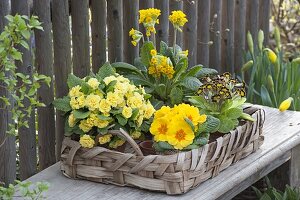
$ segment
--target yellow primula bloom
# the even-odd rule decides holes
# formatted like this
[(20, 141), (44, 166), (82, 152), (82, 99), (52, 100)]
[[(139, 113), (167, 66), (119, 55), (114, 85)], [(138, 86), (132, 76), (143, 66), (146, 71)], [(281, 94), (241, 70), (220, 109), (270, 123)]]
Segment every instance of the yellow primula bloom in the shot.
[(136, 92), (134, 92), (134, 96), (128, 98), (127, 103), (128, 106), (132, 108), (140, 108), (143, 104), (143, 96)]
[(167, 141), (167, 133), (169, 129), (169, 121), (168, 119), (164, 117), (165, 118), (159, 118), (153, 121), (150, 127), (150, 132), (153, 136), (154, 134), (154, 140), (158, 142), (161, 141)]
[(146, 29), (146, 35), (149, 37), (153, 32), (155, 35), (156, 31), (154, 27), (157, 22), (158, 25), (159, 21), (157, 18), (161, 15), (161, 11), (158, 9), (153, 8), (149, 8), (149, 9), (140, 10), (139, 12), (140, 14), (139, 23), (143, 24)]
[(103, 80), (106, 85), (107, 85), (111, 82), (116, 80), (118, 79), (114, 76), (107, 76), (109, 77), (105, 77)]
[(106, 135), (99, 137), (99, 143), (101, 144), (105, 144), (111, 141), (112, 135), (110, 134), (106, 134)]
[(87, 120), (81, 120), (79, 126), (79, 127), (82, 131), (86, 133), (90, 131), (92, 129), (93, 125), (94, 124), (90, 124)]
[(285, 100), (280, 104), (279, 109), (282, 113), (284, 111), (288, 109), (290, 108), (288, 107), (290, 107), (293, 100), (292, 96), (291, 98), (290, 96), (289, 98)]
[(143, 34), (139, 31), (132, 28), (129, 32), (129, 35), (132, 39), (131, 43), (135, 46), (137, 45), (137, 44), (141, 39), (142, 37), (143, 39)]
[(184, 118), (188, 118), (192, 122), (195, 127), (199, 124), (201, 124), (205, 122), (206, 120), (206, 115), (200, 115), (199, 110), (197, 107), (191, 106), (192, 105), (182, 103), (174, 107), (174, 110), (176, 110), (178, 114), (182, 115)]
[(123, 96), (118, 94), (119, 93), (112, 92), (108, 92), (107, 95), (107, 99), (106, 97), (107, 102), (112, 106), (110, 107), (117, 107), (117, 105), (122, 103), (124, 100)]
[(69, 96), (72, 97), (78, 97), (83, 95), (83, 93), (79, 90), (81, 90), (81, 86), (77, 85), (77, 86), (72, 87), (70, 91), (69, 92)]
[(93, 113), (91, 114), (90, 114), (89, 118), (86, 119), (86, 123), (90, 125), (89, 126), (93, 127), (94, 126), (98, 127), (99, 128), (104, 128), (108, 126), (109, 125), (109, 121), (99, 119), (97, 114)]
[(96, 78), (90, 78), (87, 83), (89, 83), (87, 84), (93, 88), (93, 89), (97, 89), (100, 83), (99, 82)]
[(71, 113), (68, 118), (68, 123), (70, 127), (74, 127), (75, 125), (76, 118), (75, 118), (73, 113)]
[(161, 108), (154, 113), (154, 119), (155, 119), (159, 118), (164, 117), (168, 114), (170, 113), (171, 109), (169, 106), (162, 106)]
[(188, 21), (185, 14), (181, 11), (180, 10), (176, 11), (172, 11), (172, 13), (169, 17), (170, 22), (172, 23), (175, 28), (181, 30), (180, 28), (182, 25), (183, 27), (185, 23), (188, 22)]
[(129, 118), (132, 116), (132, 109), (130, 107), (124, 106), (122, 110), (122, 115), (126, 118), (128, 119)]
[(84, 135), (81, 137), (80, 138), (79, 142), (82, 147), (87, 148), (93, 148), (93, 147), (95, 143), (95, 141), (91, 138), (92, 137), (88, 135)]
[(170, 80), (175, 72), (175, 71), (173, 67), (172, 63), (169, 58), (161, 55), (155, 55), (157, 56), (153, 56), (150, 62), (150, 64), (148, 72), (151, 75), (157, 78), (158, 78), (162, 75), (166, 75)]
[(91, 94), (87, 96), (85, 101), (85, 105), (90, 109), (88, 110), (94, 111), (98, 108), (101, 100), (101, 97), (97, 95)]
[(277, 60), (277, 56), (271, 49), (267, 48), (265, 48), (265, 51), (267, 51), (267, 54), (269, 59), (271, 63), (275, 64)]
[(85, 105), (85, 98), (83, 94), (82, 96), (76, 97), (71, 97), (70, 104), (71, 108), (74, 109), (79, 109), (84, 107)]
[(137, 42), (135, 41), (131, 41), (131, 42), (133, 46), (137, 46)]
[(157, 55), (157, 51), (154, 49), (153, 48), (150, 52), (151, 57), (152, 56), (156, 56)]
[(132, 28), (129, 32), (129, 36), (133, 36), (135, 32), (135, 29)]
[(102, 99), (100, 102), (99, 107), (100, 112), (105, 113), (109, 113), (111, 109), (111, 105), (110, 104), (106, 99)]
[(144, 118), (146, 119), (150, 119), (154, 113), (155, 111), (155, 110), (151, 103), (149, 101), (144, 107)]

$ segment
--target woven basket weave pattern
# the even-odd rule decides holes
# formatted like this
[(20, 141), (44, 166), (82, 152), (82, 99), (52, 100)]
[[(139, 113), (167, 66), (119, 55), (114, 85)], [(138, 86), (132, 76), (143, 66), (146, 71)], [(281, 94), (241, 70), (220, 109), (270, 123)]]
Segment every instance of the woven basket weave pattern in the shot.
[(204, 181), (217, 175), (232, 164), (254, 152), (262, 145), (264, 138), (262, 134), (262, 128), (265, 116), (263, 110), (253, 107), (249, 107), (244, 110), (257, 120), (254, 122), (247, 122), (229, 133), (202, 147), (190, 151), (177, 153), (172, 155), (153, 155), (143, 156), (138, 146), (133, 144), (133, 141), (129, 142), (133, 147), (136, 153), (123, 153), (114, 151), (101, 147), (95, 147), (91, 149), (82, 148), (79, 143), (68, 138), (63, 141), (61, 164), (61, 170), (65, 176), (72, 178), (84, 179), (99, 182), (113, 184), (123, 186), (131, 186), (156, 191), (166, 192), (168, 194), (182, 194), (197, 186)]

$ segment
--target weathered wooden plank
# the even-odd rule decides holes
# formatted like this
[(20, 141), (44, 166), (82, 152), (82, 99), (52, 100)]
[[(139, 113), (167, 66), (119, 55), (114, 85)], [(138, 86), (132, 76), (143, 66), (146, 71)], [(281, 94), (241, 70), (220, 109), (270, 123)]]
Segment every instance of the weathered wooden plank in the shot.
[(264, 45), (267, 45), (269, 41), (269, 34), (268, 34), (270, 29), (270, 25), (269, 21), (270, 17), (270, 10), (271, 0), (260, 0), (259, 11), (259, 26), (264, 32)]
[(124, 36), (124, 61), (133, 64), (135, 58), (138, 57), (139, 53), (139, 45), (136, 46), (136, 47), (131, 44), (131, 37), (129, 37), (129, 32), (131, 28), (138, 29), (139, 27), (139, 23), (138, 21), (139, 17), (138, 13), (139, 7), (139, 0), (123, 0), (123, 5), (124, 11), (123, 9), (124, 28), (123, 32)]
[(93, 72), (97, 73), (99, 69), (106, 61), (106, 51), (107, 47), (106, 36), (107, 36), (106, 31), (107, 13), (106, 4), (106, 0), (92, 0), (91, 3), (91, 7), (92, 21), (91, 25), (92, 35), (92, 66)]
[(223, 32), (222, 39), (222, 58), (221, 64), (223, 72), (224, 71), (228, 71), (232, 73), (234, 73), (234, 12), (235, 0), (225, 0), (227, 1), (223, 1), (222, 10), (222, 28)]
[(188, 57), (189, 59), (189, 66), (195, 66), (197, 63), (197, 43), (194, 41), (197, 41), (197, 1), (191, 2), (185, 1), (183, 7), (185, 13), (187, 13), (188, 22), (186, 24), (183, 28), (183, 38), (184, 42), (183, 47), (184, 49), (188, 49), (189, 53)]
[(219, 71), (221, 71), (221, 39), (223, 30), (221, 30), (221, 26), (222, 4), (222, 0), (212, 0), (211, 3), (211, 20), (213, 24), (212, 23), (210, 38), (213, 43), (210, 47), (210, 54), (209, 63), (210, 67), (215, 69)]
[(245, 49), (245, 41), (246, 33), (245, 29), (246, 17), (246, 0), (236, 0), (235, 13), (235, 22), (234, 35), (235, 43), (234, 41), (235, 61), (235, 72), (238, 72), (242, 65), (243, 61), (243, 52)]
[(108, 30), (108, 48), (109, 46), (108, 53), (108, 57), (110, 62), (122, 61), (123, 59), (123, 0), (111, 0), (107, 1), (107, 16), (111, 16), (107, 18)]
[[(0, 182), (4, 183), (7, 187), (9, 183), (13, 183), (16, 177), (16, 156), (15, 137), (11, 136), (7, 137), (6, 132), (8, 129), (8, 124), (12, 122), (11, 117), (11, 113), (9, 112), (10, 108), (8, 107), (5, 109), (1, 110), (0, 115), (0, 171)], [(2, 32), (7, 22), (4, 18), (4, 16), (8, 15), (10, 12), (10, 7), (9, 0), (3, 0), (1, 1), (0, 2), (0, 32)], [(5, 89), (1, 88), (0, 91), (0, 96), (4, 96), (9, 97), (9, 95)], [(0, 106), (2, 109), (5, 105), (4, 103), (0, 102)]]
[(299, 188), (300, 186), (300, 156), (299, 158), (300, 152), (300, 145), (298, 145), (292, 149), (291, 154), (290, 167), (289, 172), (290, 172), (289, 176), (290, 182), (290, 186)]
[(89, 32), (89, 1), (87, 0), (71, 0), (71, 4), (72, 26), (72, 34), (73, 56), (73, 73), (79, 77), (83, 77), (89, 74), (90, 70), (90, 55)]
[[(52, 5), (53, 34), (54, 56), (54, 63), (55, 85), (55, 93), (56, 98), (62, 97), (68, 93), (68, 88), (66, 83), (68, 75), (71, 71), (71, 38), (70, 34), (69, 11), (69, 0), (53, 0)], [(65, 121), (63, 116), (63, 113), (57, 110), (56, 113), (56, 158), (58, 161), (60, 157), (60, 153), (62, 142), (64, 135), (64, 129)]]
[(209, 64), (209, 46), (208, 44), (210, 40), (210, 15), (211, 1), (209, 0), (200, 0), (202, 1), (198, 1), (198, 19), (197, 30), (198, 34), (197, 45), (197, 63), (201, 64), (208, 68)]
[[(39, 169), (44, 169), (49, 166), (55, 163), (55, 130), (54, 109), (52, 103), (54, 98), (53, 85), (52, 81), (49, 88), (44, 83), (38, 91), (38, 99), (46, 105), (45, 107), (41, 107), (37, 109), (38, 113), (38, 130), (39, 157)], [(53, 78), (53, 64), (52, 37), (51, 33), (52, 31), (50, 15), (50, 0), (34, 0), (33, 2), (35, 15), (37, 15), (42, 23), (44, 31), (36, 30), (35, 29), (36, 52), (36, 66), (38, 73), (46, 75)]]
[[(207, 180), (198, 187), (181, 196), (184, 199), (213, 200), (224, 197), (231, 199), (236, 193), (233, 188), (240, 190), (251, 185), (259, 176), (263, 176), (273, 169), (285, 162), (289, 159), (291, 149), (300, 143), (300, 134), (298, 122), (299, 122), (300, 112), (296, 112), (288, 111), (284, 113), (280, 113), (277, 109), (263, 107), (266, 112), (266, 121), (263, 130), (265, 137), (264, 143), (259, 150), (231, 166), (212, 179)], [(63, 199), (102, 199), (145, 199), (149, 200), (162, 199), (174, 199), (174, 197), (159, 193), (155, 193), (132, 188), (101, 184), (87, 181), (72, 180), (61, 175), (59, 171), (59, 163), (36, 175), (28, 180), (35, 181), (45, 180), (49, 182), (53, 185), (45, 195), (50, 199), (54, 199), (58, 196)], [(72, 192), (67, 188), (73, 188)], [(291, 122), (295, 126), (290, 126)]]
[(247, 6), (246, 11), (247, 13), (246, 18), (247, 23), (246, 32), (250, 31), (250, 34), (251, 32), (253, 38), (254, 44), (257, 44), (257, 38), (259, 23), (259, 0), (250, 0), (252, 1), (247, 1)]
[[(169, 1), (169, 5), (170, 15), (172, 11), (177, 10), (183, 10), (183, 1), (171, 0)], [(177, 45), (181, 46), (182, 48), (183, 46), (183, 34), (181, 32), (177, 32), (176, 37), (176, 41)], [(174, 39), (174, 29), (171, 23), (169, 23), (169, 35), (170, 35), (169, 40), (171, 43)], [(184, 14), (188, 14), (187, 12)]]
[[(20, 163), (19, 161), (20, 171), (20, 180), (24, 180), (36, 173), (37, 163), (36, 141), (35, 118), (35, 111), (33, 111), (30, 116), (27, 117), (29, 128), (22, 127), (18, 130), (19, 138), (19, 155)], [(16, 64), (18, 69), (16, 70), (19, 72), (27, 75), (32, 76), (32, 69), (33, 71), (32, 62), (32, 53), (31, 46), (29, 50), (28, 50), (21, 46), (18, 46), (18, 48), (23, 55), (23, 62), (17, 62)], [(29, 0), (12, 0), (11, 3), (12, 13), (13, 15), (17, 14), (29, 16), (30, 13), (29, 8)], [(23, 106), (28, 107), (31, 103), (26, 99)], [(31, 44), (31, 38), (29, 42)]]
[(159, 23), (160, 24), (156, 25), (156, 32), (157, 30), (156, 37), (156, 43), (159, 48), (159, 45), (162, 40), (168, 44), (169, 34), (169, 18), (168, 20), (169, 14), (169, 0), (155, 0), (154, 3), (155, 3), (155, 7), (161, 10), (161, 15), (159, 18)]

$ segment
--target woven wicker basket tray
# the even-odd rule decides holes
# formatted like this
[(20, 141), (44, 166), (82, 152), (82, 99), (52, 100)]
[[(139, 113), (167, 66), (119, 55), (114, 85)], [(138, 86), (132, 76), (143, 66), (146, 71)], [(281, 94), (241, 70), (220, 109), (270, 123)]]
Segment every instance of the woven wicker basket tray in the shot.
[(128, 143), (131, 145), (135, 153), (123, 153), (111, 150), (101, 147), (95, 147), (91, 149), (82, 148), (78, 142), (74, 141), (69, 138), (65, 138), (63, 142), (61, 162), (61, 169), (64, 175), (70, 178), (78, 179), (82, 179), (104, 183), (113, 184), (121, 186), (129, 186), (141, 188), (149, 190), (164, 192), (168, 194), (181, 194), (186, 192), (208, 179), (217, 176), (220, 172), (239, 160), (247, 156), (258, 149), (262, 145), (264, 138), (262, 135), (262, 128), (265, 118), (263, 110), (252, 106), (244, 109), (244, 111), (251, 115), (257, 121), (253, 122), (247, 122), (229, 133), (200, 148), (185, 152), (182, 152), (171, 155), (153, 155), (143, 156), (142, 152), (139, 147), (135, 142), (126, 132), (120, 131), (111, 131), (112, 134), (118, 135), (126, 138)]

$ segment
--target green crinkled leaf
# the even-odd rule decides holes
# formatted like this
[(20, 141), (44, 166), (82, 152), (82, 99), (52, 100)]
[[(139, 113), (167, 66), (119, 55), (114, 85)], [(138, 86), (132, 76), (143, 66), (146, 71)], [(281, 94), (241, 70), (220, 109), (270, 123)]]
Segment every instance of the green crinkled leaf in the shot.
[[(246, 98), (242, 97), (244, 98), (239, 98), (232, 100), (232, 103), (230, 107), (228, 107), (228, 110), (232, 108), (236, 108), (241, 106), (246, 102)], [(226, 110), (223, 111), (226, 112)]]
[(127, 78), (134, 82), (135, 85), (138, 85), (147, 86), (151, 88), (153, 87), (153, 84), (148, 80), (144, 78), (137, 76), (134, 74), (130, 74), (126, 75)]
[(75, 118), (78, 119), (83, 119), (87, 118), (90, 114), (90, 111), (75, 110), (73, 112)]
[(136, 118), (139, 113), (139, 109), (138, 108), (134, 108), (132, 111), (132, 114), (130, 118), (131, 119), (133, 120), (136, 119)]
[(155, 87), (155, 91), (162, 97), (164, 97), (166, 92), (166, 85), (164, 84), (160, 84)]
[(84, 81), (78, 77), (73, 74), (69, 74), (68, 76), (67, 83), (70, 90), (71, 88), (76, 86), (78, 85), (81, 85)]
[(137, 74), (143, 77), (143, 75), (140, 70), (136, 67), (130, 64), (123, 62), (114, 62), (116, 63), (112, 63), (111, 66), (115, 68), (118, 71), (116, 72), (122, 71), (120, 72), (125, 72), (125, 74), (128, 73), (132, 73)]
[(152, 42), (147, 41), (147, 42), (144, 43), (141, 49), (141, 59), (142, 63), (146, 66), (149, 66), (150, 61), (152, 56), (151, 56), (150, 52), (152, 49), (156, 49), (155, 48)]
[(136, 66), (136, 68), (144, 72), (147, 72), (147, 68), (146, 67), (143, 63), (141, 59), (141, 57), (138, 57), (134, 59), (134, 66)]
[(90, 84), (89, 86), (86, 82), (82, 82), (81, 87), (81, 91), (85, 94), (87, 95), (88, 94), (93, 90), (90, 86)]
[(176, 63), (175, 70), (175, 75), (174, 73), (175, 78), (173, 79), (177, 80), (181, 75), (182, 73), (183, 75), (184, 71), (185, 73), (188, 67), (188, 59), (186, 58), (181, 58), (177, 64)]
[(202, 84), (196, 77), (186, 77), (186, 78), (182, 80), (181, 85), (188, 89), (192, 90), (193, 91), (197, 91)]
[(208, 133), (212, 133), (217, 131), (220, 125), (220, 120), (217, 118), (210, 115), (208, 115), (205, 123), (205, 132)]
[(194, 96), (188, 99), (191, 104), (197, 107), (202, 109), (206, 109), (207, 108), (206, 105), (206, 99), (205, 101), (204, 97), (200, 96)]
[(161, 41), (160, 44), (160, 54), (165, 55), (168, 53), (168, 45), (163, 41)]
[(125, 126), (127, 123), (127, 119), (125, 118), (121, 115), (116, 115), (116, 117), (118, 121), (118, 122), (121, 126)]
[(166, 142), (157, 142), (158, 145), (161, 149), (166, 150), (172, 150), (175, 148), (173, 146)]
[(188, 150), (197, 149), (199, 148), (199, 145), (193, 144), (189, 145), (188, 146), (184, 148), (184, 150)]
[(80, 135), (82, 135), (86, 133), (80, 129), (79, 126), (76, 125), (73, 129), (73, 131), (72, 129), (73, 133)]
[(100, 120), (105, 120), (103, 121), (111, 120), (111, 118), (103, 115), (97, 115)]
[(102, 80), (106, 77), (111, 76), (115, 74), (115, 69), (111, 66), (109, 62), (107, 62), (101, 67), (100, 68), (97, 74), (96, 75), (97, 78), (101, 80)]
[(142, 132), (149, 132), (150, 126), (150, 124), (149, 124), (144, 121), (141, 126), (142, 127), (140, 127)]
[(194, 140), (193, 144), (197, 145), (199, 149), (199, 146), (203, 146), (209, 143), (207, 142), (209, 141), (208, 138), (204, 137), (198, 137), (195, 139)]
[(70, 105), (70, 98), (66, 96), (65, 97), (56, 99), (53, 102), (53, 106), (54, 104), (55, 108), (64, 112), (68, 112), (72, 110), (71, 106)]
[(97, 132), (102, 135), (104, 135), (108, 133), (108, 128), (106, 127), (104, 128), (97, 128)]
[(153, 99), (151, 102), (151, 103), (155, 109), (155, 110), (159, 110), (164, 104), (164, 102), (162, 101), (156, 100), (158, 99)]
[(210, 75), (214, 75), (219, 73), (214, 69), (210, 68), (204, 68), (204, 67), (200, 70), (199, 70), (195, 76), (198, 78), (200, 78)]
[(181, 80), (185, 78), (190, 76), (194, 77), (202, 68), (204, 66), (200, 65), (196, 65), (196, 66), (191, 67), (188, 71), (187, 73), (183, 73), (181, 77), (180, 78)]
[(172, 89), (169, 96), (171, 101), (171, 103), (172, 105), (179, 104), (182, 102), (183, 98), (183, 91), (179, 88), (176, 87), (172, 88)]
[(220, 121), (220, 125), (218, 129), (219, 132), (223, 133), (227, 133), (234, 129), (238, 124), (238, 120), (236, 119), (230, 119), (225, 116), (221, 116), (219, 119)]
[(243, 109), (241, 108), (232, 108), (226, 111), (226, 116), (231, 119), (235, 119), (239, 118), (242, 114), (243, 113)]
[(184, 118), (185, 122), (187, 122), (189, 126), (190, 126), (193, 131), (195, 131), (195, 126), (194, 126), (192, 121), (188, 118)]

